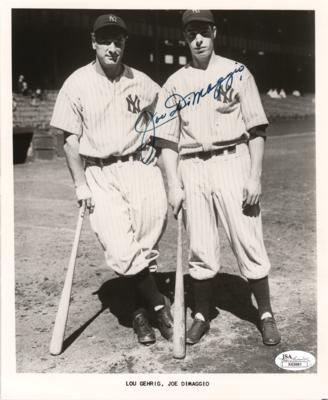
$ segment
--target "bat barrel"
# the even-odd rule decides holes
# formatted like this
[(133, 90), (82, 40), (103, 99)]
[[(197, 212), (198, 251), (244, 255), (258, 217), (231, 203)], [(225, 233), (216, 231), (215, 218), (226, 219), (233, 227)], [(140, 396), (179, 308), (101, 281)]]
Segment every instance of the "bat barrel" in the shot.
[(63, 345), (66, 325), (68, 316), (71, 293), (75, 266), (78, 247), (82, 226), (85, 213), (85, 202), (80, 208), (74, 240), (70, 257), (69, 263), (67, 269), (65, 280), (59, 304), (54, 327), (52, 337), (50, 344), (49, 350), (52, 355), (57, 355), (61, 353)]

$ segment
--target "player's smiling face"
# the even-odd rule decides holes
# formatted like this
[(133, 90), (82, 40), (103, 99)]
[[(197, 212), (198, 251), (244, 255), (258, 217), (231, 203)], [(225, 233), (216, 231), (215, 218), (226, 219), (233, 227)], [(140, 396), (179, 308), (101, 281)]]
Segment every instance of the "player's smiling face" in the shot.
[(117, 65), (121, 62), (124, 52), (125, 45), (126, 39), (126, 34), (121, 30), (105, 29), (101, 29), (95, 33), (92, 38), (92, 46), (96, 53), (98, 59), (103, 68)]
[(214, 49), (214, 40), (216, 36), (216, 27), (206, 22), (191, 22), (184, 28), (184, 37), (188, 44), (193, 57), (195, 57), (198, 59), (206, 58), (210, 57)]

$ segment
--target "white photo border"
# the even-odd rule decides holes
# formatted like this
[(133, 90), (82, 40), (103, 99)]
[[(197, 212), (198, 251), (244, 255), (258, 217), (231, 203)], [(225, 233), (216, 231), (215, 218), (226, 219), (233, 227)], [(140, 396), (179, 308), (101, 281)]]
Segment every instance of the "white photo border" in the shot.
[[(52, 400), (77, 399), (94, 400), (111, 399), (115, 400), (128, 399), (164, 399), (171, 398), (188, 399), (261, 400), (270, 399), (285, 400), (319, 400), (328, 398), (328, 334), (327, 323), (328, 297), (326, 293), (328, 285), (328, 221), (327, 217), (328, 191), (326, 169), (327, 165), (328, 135), (325, 130), (327, 122), (325, 117), (327, 105), (327, 53), (328, 23), (327, 6), (325, 1), (294, 1), (288, 0), (268, 1), (250, 0), (252, 1), (232, 0), (223, 2), (201, 1), (201, 8), (218, 9), (294, 9), (315, 10), (316, 39), (316, 141), (317, 226), (318, 288), (318, 341), (317, 374), (201, 374), (198, 379), (210, 381), (210, 388), (202, 387), (180, 387), (173, 390), (156, 388), (134, 387), (130, 389), (125, 386), (125, 380), (144, 380), (146, 376), (135, 374), (44, 374), (16, 373), (15, 346), (15, 311), (14, 234), (12, 143), (11, 42), (11, 8), (53, 8), (132, 9), (136, 8), (136, 3), (123, 1), (51, 0), (46, 3), (40, 0), (20, 1), (2, 2), (1, 9), (1, 247), (1, 398), (7, 400)], [(151, 8), (168, 9), (199, 8), (199, 1), (182, 1), (178, 3), (170, 1), (156, 3), (142, 0), (137, 3), (138, 8)], [(171, 380), (188, 380), (188, 374), (147, 374), (147, 379), (155, 380), (160, 379), (164, 384)], [(192, 374), (192, 380), (197, 379), (198, 374)]]

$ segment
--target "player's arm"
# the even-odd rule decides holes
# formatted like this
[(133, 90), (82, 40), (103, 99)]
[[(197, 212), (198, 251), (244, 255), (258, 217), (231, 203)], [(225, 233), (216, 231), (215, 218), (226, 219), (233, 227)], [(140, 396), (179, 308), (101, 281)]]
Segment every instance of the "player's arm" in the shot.
[(241, 109), (246, 128), (250, 135), (249, 145), (249, 149), (251, 161), (251, 166), (249, 178), (245, 185), (243, 192), (243, 206), (249, 205), (253, 206), (259, 202), (261, 194), (261, 182), (262, 166), (265, 138), (265, 130), (268, 124), (268, 121), (265, 114), (257, 86), (251, 73), (246, 68), (243, 72), (244, 76), (242, 82), (239, 94)]
[(163, 164), (167, 178), (168, 184), (168, 200), (171, 207), (172, 207), (174, 216), (176, 217), (182, 205), (184, 199), (184, 195), (183, 186), (180, 178), (178, 172), (178, 152), (171, 146), (166, 147), (162, 147), (162, 158)]
[[(161, 156), (168, 183), (168, 201), (173, 210), (174, 215), (176, 218), (182, 205), (184, 198), (183, 186), (178, 171), (178, 157), (179, 159), (178, 145), (180, 138), (180, 122), (179, 115), (174, 118), (161, 124), (154, 129), (154, 146), (161, 149)], [(170, 98), (175, 91), (169, 83), (165, 83), (160, 92), (156, 109), (157, 115), (162, 115), (168, 98)]]
[(250, 134), (250, 139), (248, 143), (250, 155), (251, 163), (250, 173), (249, 178), (244, 188), (243, 197), (243, 205), (254, 205), (258, 203), (260, 199), (262, 192), (261, 184), (262, 168), (265, 141), (266, 137), (264, 136), (265, 132), (265, 127), (260, 126), (252, 128), (249, 132)]
[(94, 207), (94, 203), (92, 197), (91, 192), (86, 182), (83, 163), (79, 153), (79, 139), (82, 134), (82, 107), (80, 103), (79, 92), (79, 85), (77, 85), (73, 75), (71, 75), (65, 82), (58, 94), (53, 112), (52, 118), (50, 124), (53, 127), (62, 131), (64, 135), (64, 150), (68, 167), (73, 180), (79, 205), (80, 205), (84, 202), (91, 213)]
[(77, 198), (80, 206), (85, 200), (86, 205), (90, 212), (93, 212), (94, 206), (94, 201), (92, 197), (92, 194), (87, 184), (85, 175), (83, 162), (79, 153), (79, 143), (78, 136), (64, 131), (64, 150), (67, 164), (74, 183)]

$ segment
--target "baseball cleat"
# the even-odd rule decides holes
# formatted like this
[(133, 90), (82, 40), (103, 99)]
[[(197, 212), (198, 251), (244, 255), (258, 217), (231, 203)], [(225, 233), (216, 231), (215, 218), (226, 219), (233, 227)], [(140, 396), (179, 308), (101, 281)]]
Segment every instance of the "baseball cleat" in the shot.
[(146, 314), (146, 310), (142, 309), (141, 309), (134, 313), (133, 322), (133, 327), (134, 331), (137, 335), (139, 343), (143, 344), (144, 345), (149, 345), (155, 343), (156, 339), (155, 333), (149, 322)]
[(186, 337), (186, 343), (190, 345), (192, 345), (198, 343), (203, 336), (209, 331), (210, 325), (208, 321), (204, 321), (195, 318), (191, 326), (187, 332)]
[(281, 337), (279, 332), (274, 318), (272, 317), (268, 317), (259, 321), (259, 328), (262, 335), (263, 342), (265, 345), (272, 346), (279, 344), (281, 340)]
[(168, 298), (164, 296), (164, 299), (165, 303), (164, 307), (157, 311), (155, 311), (155, 318), (157, 322), (157, 326), (162, 336), (167, 340), (171, 340), (173, 336), (173, 319), (170, 308), (170, 302)]

